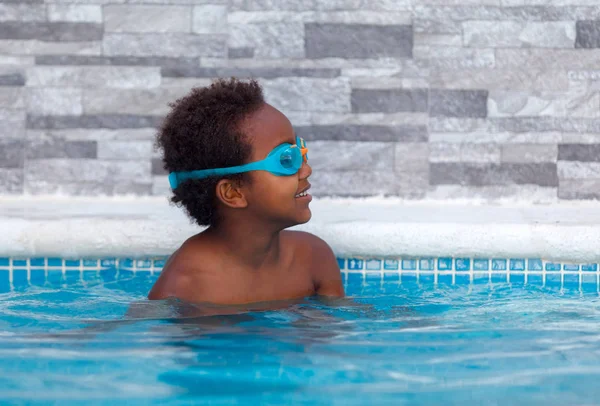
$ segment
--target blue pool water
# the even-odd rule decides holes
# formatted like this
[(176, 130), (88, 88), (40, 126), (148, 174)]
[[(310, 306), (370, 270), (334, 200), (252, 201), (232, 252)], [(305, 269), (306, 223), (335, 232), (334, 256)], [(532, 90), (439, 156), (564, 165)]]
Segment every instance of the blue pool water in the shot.
[(32, 402), (66, 404), (70, 401), (88, 404), (299, 404), (322, 405), (409, 404), (413, 405), (496, 404), (560, 405), (596, 403), (600, 395), (600, 303), (597, 288), (566, 288), (483, 283), (470, 286), (399, 284), (397, 278), (364, 278), (359, 274), (349, 274), (346, 289), (351, 299), (329, 302), (310, 299), (281, 305), (282, 310), (245, 312), (241, 307), (235, 310), (240, 314), (224, 316), (196, 316), (204, 310), (173, 302), (148, 302), (143, 299), (157, 276), (113, 270), (98, 272), (50, 272), (26, 279), (0, 280), (0, 400), (9, 403)]

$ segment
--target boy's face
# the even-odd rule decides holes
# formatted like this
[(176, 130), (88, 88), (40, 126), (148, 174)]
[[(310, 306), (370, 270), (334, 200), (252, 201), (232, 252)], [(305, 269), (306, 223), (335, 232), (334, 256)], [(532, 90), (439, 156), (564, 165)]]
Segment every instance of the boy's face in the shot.
[[(269, 222), (281, 223), (285, 227), (305, 223), (311, 219), (309, 204), (312, 199), (311, 194), (301, 197), (295, 196), (310, 187), (308, 179), (312, 172), (310, 167), (305, 161), (297, 174), (289, 176), (277, 176), (265, 171), (253, 171), (249, 173), (252, 182), (246, 188), (248, 203), (248, 207), (252, 213)], [(296, 144), (296, 139), (294, 131), (290, 122), (285, 115), (270, 105), (266, 104), (259, 111), (254, 114), (246, 121), (245, 132), (248, 136), (253, 150), (249, 162), (263, 160), (276, 147), (284, 143)]]

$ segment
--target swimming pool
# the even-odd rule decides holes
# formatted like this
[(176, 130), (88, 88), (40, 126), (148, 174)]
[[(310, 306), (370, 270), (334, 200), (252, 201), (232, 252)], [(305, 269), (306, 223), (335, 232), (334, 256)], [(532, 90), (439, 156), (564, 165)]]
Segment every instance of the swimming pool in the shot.
[(324, 238), (337, 253), (350, 300), (329, 303), (312, 299), (291, 303), (279, 303), (277, 310), (249, 308), (225, 309), (235, 315), (198, 317), (198, 312), (210, 313), (214, 308), (191, 308), (180, 303), (148, 302), (144, 299), (170, 252), (197, 230), (180, 211), (161, 199), (106, 199), (18, 197), (0, 199), (0, 231), (0, 264), (0, 400), (19, 404), (24, 399), (63, 404), (68, 400), (113, 404), (391, 404), (583, 404), (596, 402), (599, 358), (600, 214), (596, 204), (580, 203), (541, 206), (406, 202), (394, 200), (313, 200), (313, 219), (303, 229)]
[[(4, 401), (90, 401), (111, 404), (184, 404), (195, 401), (216, 404), (461, 404), (571, 404), (594, 403), (600, 394), (600, 304), (597, 279), (583, 277), (597, 271), (564, 271), (540, 270), (545, 279), (517, 278), (521, 270), (510, 270), (511, 259), (507, 259), (507, 271), (488, 270), (487, 277), (463, 278), (454, 258), (449, 279), (439, 270), (440, 258), (434, 260), (436, 278), (415, 277), (400, 259), (399, 269), (375, 271), (363, 269), (346, 269), (349, 264), (357, 268), (356, 258), (345, 258), (344, 280), (349, 299), (329, 302), (312, 299), (280, 304), (280, 309), (270, 311), (236, 308), (237, 315), (192, 317), (187, 306), (174, 302), (148, 302), (144, 298), (158, 274), (158, 269), (130, 269), (149, 265), (148, 260), (123, 260), (112, 266), (94, 260), (62, 261), (62, 267), (49, 267), (55, 259), (10, 261), (10, 269), (0, 270), (0, 398)], [(469, 274), (475, 274), (471, 261)], [(422, 260), (415, 260), (417, 271)]]

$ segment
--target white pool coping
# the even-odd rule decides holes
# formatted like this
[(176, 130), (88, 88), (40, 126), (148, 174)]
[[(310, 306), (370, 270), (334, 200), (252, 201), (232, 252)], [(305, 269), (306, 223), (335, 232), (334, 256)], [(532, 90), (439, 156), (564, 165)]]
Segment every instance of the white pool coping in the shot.
[[(493, 204), (470, 201), (406, 201), (398, 199), (370, 198), (366, 199), (315, 199), (311, 204), (313, 218), (309, 223), (295, 228), (314, 233), (327, 241), (339, 257), (440, 256), (498, 258), (519, 257), (578, 262), (600, 262), (600, 202), (575, 202), (540, 205), (512, 202)], [(72, 258), (109, 256), (142, 257), (171, 254), (184, 240), (202, 230), (190, 222), (181, 209), (170, 205), (166, 197), (104, 197), (24, 196), (16, 197), (0, 196), (0, 257), (55, 257)]]

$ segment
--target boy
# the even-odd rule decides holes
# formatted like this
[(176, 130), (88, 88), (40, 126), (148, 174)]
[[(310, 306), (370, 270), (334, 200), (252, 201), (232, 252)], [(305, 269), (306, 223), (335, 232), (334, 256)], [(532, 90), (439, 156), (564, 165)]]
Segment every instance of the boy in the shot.
[(265, 102), (260, 84), (253, 80), (245, 82), (232, 79), (215, 81), (210, 87), (192, 89), (191, 93), (174, 103), (157, 137), (157, 146), (163, 150), (163, 160), (174, 194), (172, 202), (182, 205), (190, 217), (198, 224), (209, 228), (187, 240), (168, 260), (160, 276), (148, 295), (149, 299), (177, 298), (192, 303), (207, 302), (223, 305), (229, 305), (297, 299), (313, 295), (344, 297), (339, 267), (331, 248), (321, 239), (308, 233), (284, 230), (289, 227), (307, 222), (311, 217), (308, 178), (312, 172), (308, 162), (304, 141), (296, 137), (289, 121), (282, 113)]

